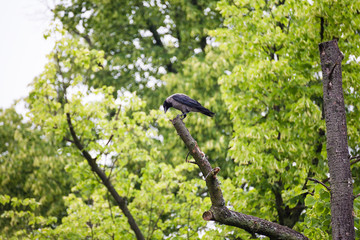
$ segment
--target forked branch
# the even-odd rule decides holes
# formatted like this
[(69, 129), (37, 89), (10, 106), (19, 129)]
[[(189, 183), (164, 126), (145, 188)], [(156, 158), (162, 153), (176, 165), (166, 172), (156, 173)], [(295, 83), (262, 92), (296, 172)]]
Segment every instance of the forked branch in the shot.
[(225, 201), (223, 197), (219, 182), (216, 176), (219, 172), (221, 168), (212, 168), (205, 154), (200, 149), (196, 142), (189, 132), (182, 120), (177, 116), (172, 122), (178, 134), (184, 142), (186, 146), (195, 160), (205, 178), (206, 183), (212, 204), (211, 208), (203, 214), (203, 219), (207, 221), (211, 220), (223, 224), (237, 227), (245, 230), (251, 233), (256, 233), (268, 236), (272, 239), (308, 239), (307, 237), (292, 229), (282, 225), (275, 223), (256, 217), (229, 210), (225, 205)]

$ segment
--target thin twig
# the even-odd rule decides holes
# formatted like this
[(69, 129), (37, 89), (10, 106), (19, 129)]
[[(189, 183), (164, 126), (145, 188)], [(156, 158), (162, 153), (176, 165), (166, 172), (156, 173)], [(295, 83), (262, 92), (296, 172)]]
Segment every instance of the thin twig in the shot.
[(109, 194), (108, 191), (106, 195), (109, 207), (111, 218), (113, 222), (114, 223), (115, 223), (113, 214), (112, 209), (111, 202), (110, 201)]
[(330, 187), (329, 187), (322, 182), (316, 179), (312, 178), (308, 178), (308, 180), (318, 183), (325, 187), (329, 192), (331, 191)]
[(70, 139), (66, 137), (62, 138), (66, 141), (71, 142), (69, 143), (73, 143), (75, 142)]
[(93, 171), (92, 172), (93, 174), (98, 183), (101, 183), (101, 181), (98, 175)]
[(152, 220), (153, 204), (153, 194), (151, 194), (151, 200), (150, 207), (150, 211), (149, 216), (150, 214), (149, 219), (148, 230), (148, 234), (147, 239), (150, 239), (151, 237), (150, 233)]
[(197, 162), (193, 161), (189, 161), (188, 163), (190, 163), (198, 165)]
[(156, 219), (158, 220), (156, 220), (151, 232), (150, 236), (152, 236), (154, 232), (157, 228), (158, 221), (160, 220), (162, 213), (163, 215), (164, 210), (162, 210), (159, 214), (158, 218)]
[(360, 161), (360, 156), (354, 156), (350, 158), (350, 165), (356, 164), (356, 163)]
[(114, 168), (115, 168), (115, 163), (117, 162), (118, 158), (116, 158), (112, 163), (112, 165), (110, 169), (110, 172), (107, 178), (110, 180), (110, 178)]
[(360, 156), (359, 158), (355, 160), (350, 162), (350, 165), (353, 165), (360, 161)]
[(187, 219), (187, 240), (190, 239), (190, 229), (191, 231), (190, 222), (191, 215), (190, 212), (191, 214), (191, 209), (193, 201), (193, 199), (189, 205), (189, 207)]
[[(111, 135), (108, 140), (104, 147), (104, 150), (97, 155), (95, 159), (95, 161), (103, 154), (104, 154), (105, 149), (109, 144), (112, 140), (114, 136), (114, 134), (111, 134)], [(118, 116), (121, 109), (121, 105), (120, 105), (115, 116), (115, 121), (119, 120), (118, 119)], [(117, 130), (117, 128), (114, 128), (114, 130)]]
[(360, 193), (356, 195), (353, 197), (354, 200), (358, 197), (360, 196)]

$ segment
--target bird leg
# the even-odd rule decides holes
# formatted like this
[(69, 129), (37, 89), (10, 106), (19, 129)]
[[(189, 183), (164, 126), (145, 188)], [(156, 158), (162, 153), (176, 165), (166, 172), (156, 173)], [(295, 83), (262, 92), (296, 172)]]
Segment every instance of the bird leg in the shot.
[(182, 116), (181, 120), (185, 119), (187, 115), (187, 113), (184, 113), (179, 116)]
[(177, 115), (178, 118), (179, 116), (182, 121), (186, 116), (186, 114), (184, 117), (184, 114), (181, 114)]

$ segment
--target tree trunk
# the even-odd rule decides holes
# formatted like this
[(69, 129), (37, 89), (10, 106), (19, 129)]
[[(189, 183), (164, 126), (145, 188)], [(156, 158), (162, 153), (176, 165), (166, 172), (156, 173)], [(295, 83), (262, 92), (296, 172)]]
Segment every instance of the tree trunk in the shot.
[(323, 92), (324, 106), (327, 134), (327, 147), (328, 163), (330, 174), (331, 202), (331, 211), (332, 239), (341, 240), (347, 239), (351, 240), (355, 239), (353, 211), (353, 190), (347, 139), (347, 131), (345, 109), (342, 85), (342, 77), (341, 62), (344, 57), (338, 47), (337, 40), (327, 42), (323, 42), (319, 46), (323, 79)]

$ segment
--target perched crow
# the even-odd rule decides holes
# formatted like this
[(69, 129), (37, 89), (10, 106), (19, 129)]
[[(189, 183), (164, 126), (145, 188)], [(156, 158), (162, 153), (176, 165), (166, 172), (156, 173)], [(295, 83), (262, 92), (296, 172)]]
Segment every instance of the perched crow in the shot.
[(215, 113), (212, 112), (204, 107), (197, 101), (192, 99), (186, 95), (184, 94), (177, 93), (168, 97), (164, 102), (163, 106), (165, 113), (166, 113), (169, 108), (173, 107), (176, 109), (180, 110), (183, 114), (182, 113), (183, 119), (184, 119), (189, 112), (199, 112), (211, 117), (213, 117)]

